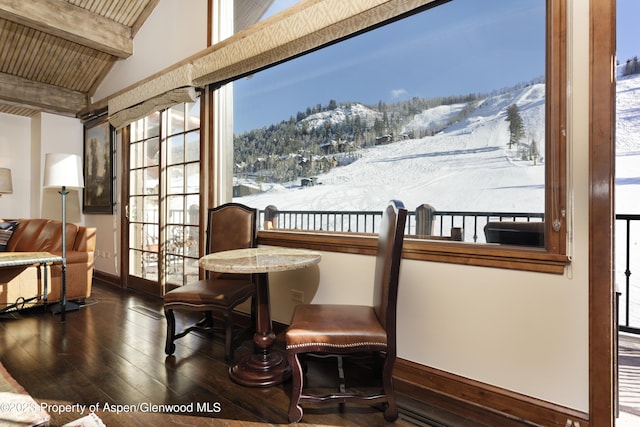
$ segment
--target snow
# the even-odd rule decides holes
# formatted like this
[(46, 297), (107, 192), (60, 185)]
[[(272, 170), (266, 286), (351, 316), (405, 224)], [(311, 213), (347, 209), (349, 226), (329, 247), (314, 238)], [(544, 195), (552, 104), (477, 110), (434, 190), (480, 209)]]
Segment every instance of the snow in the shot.
[[(318, 176), (319, 185), (301, 188), (297, 181), (286, 185), (262, 184), (263, 193), (233, 199), (239, 202), (262, 209), (271, 203), (281, 210), (354, 210), (379, 211), (391, 199), (401, 200), (410, 211), (427, 202), (438, 210), (544, 212), (544, 163), (519, 160), (517, 152), (508, 148), (509, 134), (509, 123), (505, 120), (507, 107), (516, 102), (527, 131), (526, 144), (535, 138), (543, 157), (544, 115), (544, 85), (538, 84), (485, 98), (467, 119), (450, 126), (438, 134), (418, 139), (405, 140), (360, 150), (362, 157), (349, 165), (333, 168), (330, 172)], [(447, 123), (464, 108), (464, 103), (428, 109), (418, 114), (406, 125), (407, 129), (430, 128), (435, 123)], [(325, 121), (347, 116), (342, 107), (324, 116)], [(313, 116), (313, 126), (320, 126), (318, 114)]]
[[(518, 106), (525, 125), (528, 141), (535, 140), (544, 158), (544, 84), (535, 84), (513, 91), (496, 94), (480, 101), (475, 111), (465, 120), (452, 125), (437, 135), (391, 143), (361, 150), (362, 157), (350, 164), (336, 168), (317, 177), (320, 185), (302, 188), (297, 181), (287, 185), (259, 184), (264, 192), (234, 200), (262, 209), (272, 203), (282, 210), (357, 210), (378, 211), (391, 199), (400, 199), (411, 210), (426, 202), (439, 210), (544, 212), (544, 163), (518, 160), (517, 152), (507, 149), (509, 123), (505, 120), (507, 107), (515, 102)], [(617, 84), (616, 175), (616, 213), (640, 213), (638, 198), (640, 191), (640, 75), (619, 78)], [(429, 109), (418, 114), (405, 126), (412, 129), (427, 128), (435, 123), (444, 123), (465, 107), (463, 103)], [(338, 120), (356, 111), (371, 117), (370, 109), (354, 103), (349, 114), (342, 106), (331, 114), (313, 115), (313, 126), (320, 126), (320, 120)]]
[(618, 77), (617, 86), (616, 115), (616, 209), (616, 213), (623, 214), (640, 214), (640, 208), (639, 196), (640, 192), (640, 74), (627, 77)]
[(454, 119), (464, 108), (467, 104), (454, 104), (450, 105), (443, 105), (428, 109), (414, 116), (413, 120), (406, 125), (404, 131), (405, 132), (423, 129), (434, 128), (439, 128), (445, 125), (450, 120)]
[(313, 114), (302, 120), (297, 124), (301, 128), (303, 123), (307, 123), (310, 129), (322, 128), (327, 121), (331, 124), (344, 122), (349, 116), (359, 116), (363, 122), (371, 124), (375, 121), (376, 118), (381, 119), (383, 115), (382, 113), (376, 112), (359, 103), (356, 103), (348, 107), (341, 106), (333, 110), (325, 111)]

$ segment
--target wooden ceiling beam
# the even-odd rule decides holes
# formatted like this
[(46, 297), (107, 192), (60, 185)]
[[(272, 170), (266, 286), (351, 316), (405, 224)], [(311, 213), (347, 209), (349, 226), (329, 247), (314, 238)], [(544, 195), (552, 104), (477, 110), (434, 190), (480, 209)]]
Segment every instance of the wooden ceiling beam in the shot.
[(93, 13), (62, 0), (51, 0), (44, 2), (17, 0), (0, 0), (0, 17), (47, 33), (115, 56), (119, 58), (127, 58), (133, 54), (133, 42), (130, 28), (114, 21)]
[(78, 112), (84, 109), (88, 106), (88, 98), (84, 93), (34, 81), (18, 77), (4, 73), (0, 73), (0, 102), (5, 101), (10, 104), (33, 108), (51, 113), (69, 116), (76, 116)]

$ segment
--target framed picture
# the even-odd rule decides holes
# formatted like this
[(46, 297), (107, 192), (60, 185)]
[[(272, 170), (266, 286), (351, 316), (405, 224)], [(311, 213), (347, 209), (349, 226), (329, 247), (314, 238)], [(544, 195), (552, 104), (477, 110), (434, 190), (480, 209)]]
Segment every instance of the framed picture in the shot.
[(83, 162), (85, 187), (83, 193), (83, 214), (112, 214), (114, 205), (113, 200), (113, 138), (114, 130), (105, 117), (85, 123), (84, 136), (84, 151)]

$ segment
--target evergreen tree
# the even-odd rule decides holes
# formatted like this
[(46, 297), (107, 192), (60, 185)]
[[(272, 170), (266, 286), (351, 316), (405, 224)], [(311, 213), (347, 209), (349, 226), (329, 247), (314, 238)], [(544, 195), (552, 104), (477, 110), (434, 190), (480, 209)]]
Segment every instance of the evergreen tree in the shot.
[(535, 139), (532, 139), (530, 147), (530, 156), (533, 161), (534, 166), (535, 165), (537, 164), (537, 160), (539, 156), (539, 152), (537, 143)]
[(523, 121), (518, 108), (516, 104), (511, 104), (507, 109), (507, 115), (506, 120), (510, 122), (509, 128), (510, 134), (509, 143), (509, 147), (511, 150), (513, 144), (518, 144), (524, 135), (525, 131)]
[(384, 133), (384, 125), (383, 121), (376, 117), (374, 121), (374, 125), (373, 127), (375, 134), (375, 136), (382, 136)]
[(627, 59), (623, 73), (624, 76), (627, 76), (639, 73), (640, 69), (638, 65), (638, 58), (637, 56), (631, 59)]

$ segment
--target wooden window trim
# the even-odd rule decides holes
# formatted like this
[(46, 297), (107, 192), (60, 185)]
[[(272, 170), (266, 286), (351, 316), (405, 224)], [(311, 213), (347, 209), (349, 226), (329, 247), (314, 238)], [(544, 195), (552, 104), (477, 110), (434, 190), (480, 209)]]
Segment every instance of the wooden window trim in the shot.
[[(415, 260), (458, 264), (538, 272), (556, 274), (563, 274), (565, 267), (569, 261), (566, 255), (548, 253), (545, 249), (522, 248), (514, 246), (473, 244), (444, 241), (428, 241), (417, 239), (407, 238), (404, 243), (403, 258)], [(373, 234), (357, 234), (327, 233), (271, 230), (258, 232), (258, 241), (259, 245), (293, 247), (332, 252), (372, 255), (376, 254), (377, 244), (377, 236)]]
[[(547, 0), (547, 51), (546, 80), (547, 84), (546, 121), (546, 151), (549, 162), (546, 167), (545, 180), (546, 184), (545, 199), (545, 248), (531, 248), (501, 245), (490, 245), (406, 238), (403, 257), (407, 259), (529, 271), (563, 275), (566, 266), (571, 262), (566, 252), (567, 221), (566, 198), (567, 163), (566, 148), (566, 60), (566, 0)], [(299, 231), (271, 230), (259, 232), (258, 243), (264, 245), (299, 247), (325, 251), (361, 254), (375, 254), (376, 240), (374, 235)]]

